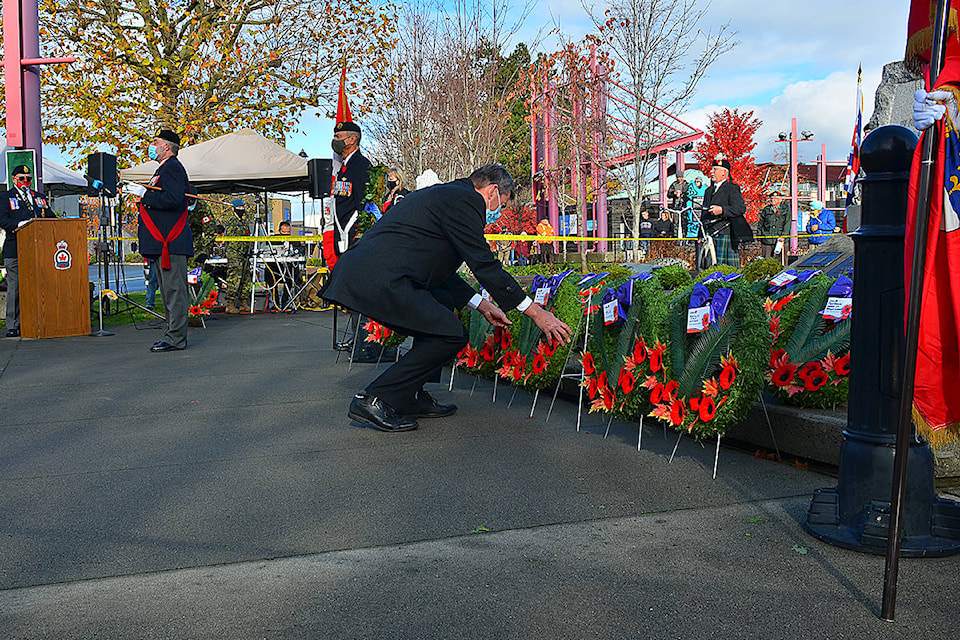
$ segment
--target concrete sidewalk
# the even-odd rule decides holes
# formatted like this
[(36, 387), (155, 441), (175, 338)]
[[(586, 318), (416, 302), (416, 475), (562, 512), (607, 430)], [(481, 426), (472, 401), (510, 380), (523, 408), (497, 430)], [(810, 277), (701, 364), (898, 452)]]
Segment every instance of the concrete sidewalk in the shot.
[(878, 621), (883, 560), (823, 545), (800, 530), (811, 492), (833, 478), (721, 449), (718, 479), (712, 481), (713, 449), (684, 438), (673, 463), (667, 463), (677, 436), (647, 425), (640, 453), (636, 452), (637, 425), (615, 423), (605, 440), (603, 417), (586, 415), (581, 433), (575, 431), (575, 406), (559, 401), (549, 424), (544, 421), (550, 399), (541, 397), (536, 417), (528, 420), (531, 398), (500, 385), (497, 404), (490, 403), (492, 383), (458, 375), (453, 393), (437, 387), (438, 400), (457, 402), (460, 413), (404, 434), (385, 434), (347, 421), (348, 398), (372, 379), (374, 366), (335, 363), (329, 313), (215, 318), (191, 334), (187, 352), (149, 354), (160, 332), (119, 326), (115, 337), (0, 342), (0, 638), (839, 638), (960, 638), (954, 587), (960, 558), (903, 561), (897, 624)]

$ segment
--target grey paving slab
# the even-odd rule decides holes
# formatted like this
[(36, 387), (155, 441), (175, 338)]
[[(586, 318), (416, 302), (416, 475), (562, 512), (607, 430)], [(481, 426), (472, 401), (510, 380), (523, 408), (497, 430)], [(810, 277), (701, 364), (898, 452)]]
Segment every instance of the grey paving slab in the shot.
[(955, 608), (935, 595), (952, 591), (960, 560), (904, 561), (897, 624), (878, 620), (882, 559), (832, 548), (807, 538), (797, 524), (807, 505), (799, 498), (536, 527), (279, 559), (0, 591), (0, 634), (8, 638), (38, 639), (109, 638), (521, 638), (694, 638), (943, 639), (960, 635)]
[[(339, 364), (330, 348), (332, 322), (327, 314), (217, 318), (204, 330), (192, 331), (188, 351), (168, 354), (147, 353), (156, 333), (118, 326), (114, 337), (0, 343), (0, 637), (634, 637), (669, 630), (663, 637), (725, 637), (735, 625), (774, 624), (767, 602), (786, 602), (781, 627), (824, 631), (815, 637), (836, 637), (872, 620), (866, 581), (877, 560), (822, 547), (797, 529), (811, 491), (834, 482), (824, 475), (722, 449), (717, 480), (712, 479), (714, 448), (683, 439), (671, 464), (676, 437), (649, 423), (644, 429), (642, 451), (636, 451), (637, 425), (614, 422), (606, 439), (604, 417), (586, 414), (578, 434), (575, 405), (559, 401), (549, 422), (544, 421), (550, 398), (541, 397), (535, 418), (528, 418), (532, 397), (501, 387), (497, 403), (491, 403), (492, 383), (457, 375), (452, 393), (438, 384), (435, 396), (460, 405), (458, 414), (404, 434), (383, 434), (345, 418), (349, 398), (375, 375), (374, 366)], [(766, 537), (819, 548), (830, 563), (817, 562), (736, 528), (754, 516), (770, 524)], [(837, 626), (800, 617), (811, 598), (826, 599), (820, 607)], [(957, 572), (950, 560), (909, 566), (946, 568)], [(699, 601), (698, 609), (673, 602), (677, 596)], [(833, 600), (848, 600), (853, 613), (845, 614)], [(916, 616), (930, 613), (915, 603)], [(479, 527), (492, 534), (469, 535)]]

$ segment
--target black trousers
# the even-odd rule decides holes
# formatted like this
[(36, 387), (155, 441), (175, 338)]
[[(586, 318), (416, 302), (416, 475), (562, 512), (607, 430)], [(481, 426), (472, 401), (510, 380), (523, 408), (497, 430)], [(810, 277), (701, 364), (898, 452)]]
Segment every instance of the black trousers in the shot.
[[(408, 352), (366, 387), (366, 392), (381, 399), (398, 411), (405, 411), (415, 406), (417, 394), (426, 382), (439, 382), (442, 367), (458, 353), (468, 342), (466, 328), (461, 324), (462, 332), (457, 336), (444, 336), (411, 331), (398, 327), (391, 327), (400, 332), (413, 337), (413, 346)], [(445, 288), (438, 288), (430, 291), (436, 300), (452, 311), (454, 307), (453, 296)]]

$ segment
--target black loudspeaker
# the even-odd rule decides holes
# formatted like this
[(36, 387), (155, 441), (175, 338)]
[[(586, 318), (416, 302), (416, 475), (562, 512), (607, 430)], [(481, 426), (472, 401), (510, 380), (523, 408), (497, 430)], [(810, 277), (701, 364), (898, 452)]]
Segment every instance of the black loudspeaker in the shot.
[(116, 156), (103, 152), (88, 154), (88, 161), (87, 176), (91, 183), (98, 181), (102, 183), (101, 189), (111, 195), (117, 194), (117, 187), (118, 177)]
[(316, 199), (330, 196), (332, 184), (332, 159), (308, 159), (309, 194), (312, 198)]

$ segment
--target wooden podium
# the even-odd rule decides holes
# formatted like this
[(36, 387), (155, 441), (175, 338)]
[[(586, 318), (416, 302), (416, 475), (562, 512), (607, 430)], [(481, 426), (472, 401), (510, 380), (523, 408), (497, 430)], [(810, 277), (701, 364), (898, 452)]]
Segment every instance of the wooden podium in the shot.
[(91, 329), (86, 230), (86, 221), (82, 219), (43, 218), (30, 221), (16, 232), (18, 253), (21, 326), (21, 335), (26, 338), (49, 338), (90, 334)]

